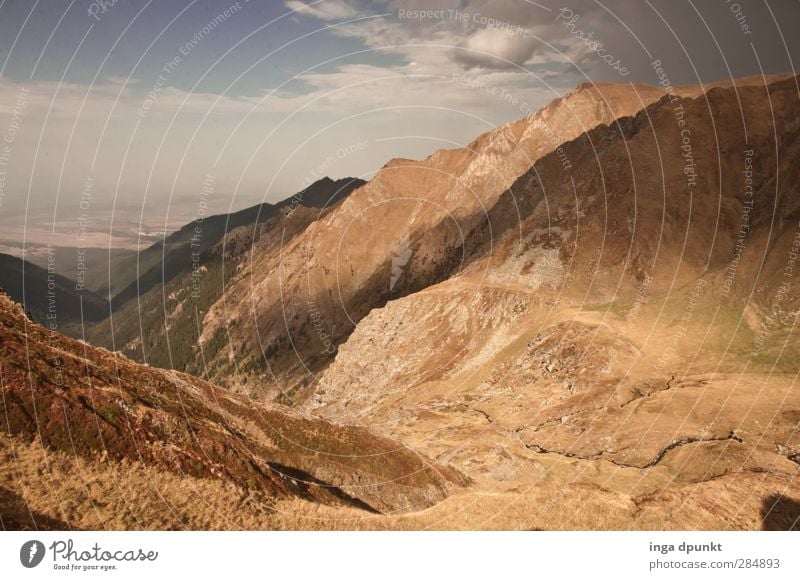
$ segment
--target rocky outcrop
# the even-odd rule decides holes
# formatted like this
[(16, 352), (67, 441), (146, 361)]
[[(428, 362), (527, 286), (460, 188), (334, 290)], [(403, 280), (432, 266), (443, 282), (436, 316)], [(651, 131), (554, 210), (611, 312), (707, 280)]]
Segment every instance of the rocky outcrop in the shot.
[[(632, 116), (595, 129), (560, 147), (574, 165), (567, 171), (558, 152), (546, 155), (497, 199), (465, 261), (465, 267), (447, 280), (371, 311), (342, 346), (308, 405), (322, 416), (372, 425), (483, 482), (604, 482), (620, 470), (642, 479), (635, 493), (691, 493), (675, 488), (762, 472), (766, 487), (785, 485), (797, 495), (796, 470), (790, 450), (798, 445), (790, 415), (800, 406), (791, 386), (799, 353), (792, 334), (800, 304), (786, 275), (798, 237), (797, 170), (800, 102), (794, 78), (777, 78), (762, 86), (716, 87), (693, 98), (664, 98)], [(730, 508), (746, 498), (726, 495)], [(743, 244), (739, 234), (744, 219), (749, 227)], [(697, 488), (701, 494), (715, 487), (709, 484)]]

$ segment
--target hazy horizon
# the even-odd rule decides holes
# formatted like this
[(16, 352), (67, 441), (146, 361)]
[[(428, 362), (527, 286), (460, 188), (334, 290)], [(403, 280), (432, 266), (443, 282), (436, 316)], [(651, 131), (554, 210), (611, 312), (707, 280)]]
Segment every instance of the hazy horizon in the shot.
[(447, 2), (329, 0), (310, 4), (296, 0), (263, 4), (242, 0), (225, 4), (197, 1), (181, 7), (147, 2), (116, 3), (105, 8), (88, 1), (72, 2), (68, 7), (11, 2), (1, 5), (0, 126), (8, 147), (1, 161), (0, 224), (26, 228), (32, 235), (48, 212), (65, 222), (74, 221), (86, 207), (100, 226), (102, 213), (114, 207), (123, 223), (143, 216), (146, 223), (180, 224), (191, 216), (204, 180), (212, 175), (214, 194), (208, 199), (216, 214), (285, 198), (321, 176), (368, 178), (391, 158), (424, 158), (436, 149), (460, 147), (493, 127), (528, 115), (581, 82), (659, 82), (652, 63), (661, 60), (672, 84), (693, 84), (744, 76), (791, 71), (798, 42), (782, 36), (775, 23), (798, 20), (798, 4), (762, 7), (741, 1), (738, 15), (726, 4), (700, 6), (662, 1), (641, 6), (617, 1), (604, 5), (584, 0), (570, 4), (471, 0)]

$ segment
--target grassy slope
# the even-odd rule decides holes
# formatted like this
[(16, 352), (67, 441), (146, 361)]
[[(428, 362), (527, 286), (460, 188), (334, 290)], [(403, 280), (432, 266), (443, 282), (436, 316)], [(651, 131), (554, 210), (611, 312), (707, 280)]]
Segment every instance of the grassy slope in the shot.
[[(454, 471), (431, 464), (426, 458), (361, 428), (338, 426), (322, 420), (311, 419), (237, 396), (188, 375), (144, 367), (112, 353), (85, 345), (29, 323), (17, 305), (0, 295), (0, 363), (4, 409), (3, 431), (12, 435), (15, 441), (37, 439), (48, 450), (95, 461), (126, 465), (133, 463), (183, 477), (225, 482), (261, 502), (290, 497), (363, 509), (386, 511), (427, 505), (444, 497), (451, 484), (465, 481)], [(20, 485), (40, 488), (44, 482), (40, 476), (21, 479)]]

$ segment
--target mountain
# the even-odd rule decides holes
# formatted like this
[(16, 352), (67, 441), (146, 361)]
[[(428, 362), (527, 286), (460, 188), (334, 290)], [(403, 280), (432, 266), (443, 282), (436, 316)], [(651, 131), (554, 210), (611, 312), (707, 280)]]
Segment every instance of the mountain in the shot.
[[(337, 348), (372, 309), (447, 279), (464, 267), (470, 255), (485, 236), (485, 221), (505, 191), (543, 155), (553, 153), (567, 171), (580, 160), (567, 157), (561, 145), (594, 128), (634, 114), (663, 97), (665, 89), (643, 85), (581, 84), (532, 115), (482, 135), (464, 148), (438, 151), (423, 161), (391, 160), (375, 177), (331, 212), (274, 252), (253, 254), (245, 273), (231, 280), (222, 299), (210, 307), (204, 318), (199, 344), (203, 351), (203, 370), (213, 379), (233, 386), (246, 380), (256, 391), (289, 403), (302, 403), (316, 390), (318, 376), (333, 359)], [(697, 97), (705, 93), (700, 86), (676, 87), (673, 94)], [(757, 78), (736, 81), (743, 86), (757, 82)]]
[[(276, 204), (264, 203), (229, 214), (222, 214), (199, 218), (185, 225), (180, 229), (116, 266), (111, 273), (112, 285), (123, 288), (113, 296), (112, 307), (118, 308), (127, 302), (145, 293), (151, 288), (169, 281), (177, 274), (192, 268), (195, 256), (208, 250), (220, 242), (228, 232), (243, 226), (255, 227), (259, 223), (266, 220), (281, 210), (287, 211), (298, 204), (308, 207), (325, 208), (334, 205), (365, 182), (356, 178), (345, 178), (334, 181), (326, 177), (315, 182), (304, 190)], [(127, 285), (121, 285), (127, 280)]]
[(464, 148), (438, 151), (423, 161), (396, 159), (386, 164), (369, 183), (357, 190), (332, 211), (314, 222), (302, 233), (269, 252), (254, 253), (244, 272), (231, 280), (222, 299), (210, 307), (204, 318), (199, 344), (203, 351), (204, 373), (231, 386), (246, 380), (258, 391), (294, 403), (305, 401), (315, 388), (315, 377), (333, 358), (336, 349), (370, 310), (443, 280), (461, 268), (473, 233), (502, 193), (542, 155), (559, 149), (559, 145), (598, 125), (635, 112), (663, 96), (663, 89), (641, 85), (582, 85), (531, 116), (487, 132)]
[[(205, 527), (213, 517), (216, 527), (246, 527), (246, 522), (226, 508), (227, 522), (209, 506), (220, 501), (267, 512), (296, 501), (349, 508), (363, 514), (427, 507), (468, 481), (453, 470), (436, 465), (422, 456), (359, 427), (345, 427), (246, 399), (185, 374), (142, 366), (116, 354), (67, 338), (28, 321), (19, 305), (0, 294), (0, 376), (4, 407), (2, 453), (16, 459), (3, 462), (0, 478), (3, 526), (35, 530), (37, 525), (74, 528)], [(57, 463), (65, 456), (77, 468), (63, 481), (56, 477), (35, 492), (26, 487), (36, 475), (21, 478), (19, 470), (34, 465), (39, 472), (50, 470), (48, 456)], [(147, 521), (140, 518), (137, 496), (145, 503), (161, 497), (163, 514)], [(30, 511), (45, 518), (38, 523), (18, 507), (27, 502)], [(141, 485), (128, 497), (123, 490), (138, 478)], [(67, 494), (49, 496), (48, 486), (59, 488)], [(181, 497), (181, 505), (168, 506), (166, 498)]]
[(50, 265), (56, 268), (54, 272), (70, 280), (80, 281), (83, 287), (101, 297), (109, 295), (109, 272), (120, 273), (120, 264), (124, 264), (134, 257), (136, 252), (132, 250), (121, 248), (114, 248), (63, 246), (51, 246), (29, 244), (25, 245), (25, 260), (45, 269)]
[(317, 181), (304, 190), (276, 204), (263, 204), (230, 214), (213, 216), (189, 223), (162, 241), (148, 248), (119, 269), (135, 273), (137, 269), (145, 272), (112, 299), (111, 315), (90, 329), (87, 337), (94, 344), (117, 350), (134, 359), (164, 368), (184, 370), (190, 369), (199, 375), (203, 375), (202, 356), (198, 362), (197, 341), (202, 330), (203, 313), (223, 296), (229, 279), (240, 270), (239, 264), (243, 258), (265, 244), (262, 238), (288, 235), (329, 211), (364, 182), (355, 178), (332, 180), (326, 177)]
[[(0, 301), (2, 386), (10, 435), (0, 439), (0, 498), (15, 527), (31, 516), (52, 525), (96, 526), (208, 527), (355, 529), (797, 529), (800, 523), (800, 394), (796, 388), (800, 299), (795, 287), (800, 241), (800, 84), (795, 76), (780, 75), (666, 90), (638, 85), (582, 85), (535, 114), (479, 137), (466, 148), (438, 152), (423, 161), (395, 160), (333, 207), (317, 208), (291, 202), (262, 221), (226, 231), (200, 254), (199, 266), (178, 271), (114, 312), (115, 331), (129, 333), (115, 348), (219, 382), (223, 389), (189, 375), (135, 364), (121, 355), (70, 341), (29, 323), (12, 303)], [(52, 487), (35, 493), (14, 481), (44, 480)], [(74, 471), (93, 475), (76, 482)]]
[(331, 420), (375, 425), (379, 431), (464, 472), (483, 485), (533, 486), (538, 497), (550, 501), (542, 487), (558, 494), (561, 508), (594, 489), (593, 505), (605, 514), (616, 505), (624, 516), (600, 515), (597, 526), (755, 528), (776, 499), (800, 498), (800, 395), (795, 387), (800, 348), (794, 331), (800, 314), (800, 295), (796, 290), (796, 259), (800, 245), (800, 103), (797, 77), (782, 77), (711, 88), (692, 97), (666, 96), (635, 114), (587, 132), (540, 159), (501, 196), (475, 234), (461, 271), (442, 282), (372, 310), (340, 348), (307, 406)]
[(0, 288), (23, 306), (33, 320), (69, 335), (80, 337), (84, 329), (84, 324), (88, 325), (103, 319), (108, 311), (107, 301), (88, 290), (77, 290), (75, 281), (16, 257), (0, 253)]

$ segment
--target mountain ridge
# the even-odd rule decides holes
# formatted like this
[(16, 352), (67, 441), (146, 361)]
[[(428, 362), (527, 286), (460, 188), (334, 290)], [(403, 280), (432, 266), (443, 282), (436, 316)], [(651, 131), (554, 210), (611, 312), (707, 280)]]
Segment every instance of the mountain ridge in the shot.
[[(307, 405), (321, 415), (358, 423), (381, 424), (380, 430), (484, 481), (515, 480), (548, 455), (580, 462), (605, 462), (622, 469), (652, 469), (666, 460), (672, 477), (687, 483), (735, 476), (744, 456), (749, 467), (780, 479), (798, 474), (791, 460), (798, 442), (793, 415), (799, 402), (790, 392), (798, 354), (796, 341), (789, 341), (800, 307), (796, 293), (782, 290), (783, 266), (799, 238), (796, 181), (800, 120), (795, 78), (739, 90), (716, 88), (702, 97), (680, 101), (697, 151), (710, 151), (719, 138), (718, 155), (697, 158), (697, 192), (687, 184), (674, 101), (660, 100), (633, 117), (595, 129), (562, 146), (576, 162), (567, 175), (557, 154), (546, 155), (507, 192), (494, 222), (506, 220), (505, 234), (495, 240), (485, 233), (484, 248), (461, 272), (438, 284), (372, 310), (342, 346)], [(758, 161), (753, 187), (762, 218), (753, 218), (731, 294), (722, 294), (745, 208), (744, 153), (752, 150)], [(671, 451), (687, 444), (714, 448), (720, 463), (672, 464)], [(763, 258), (769, 277), (752, 268)], [(766, 99), (774, 105), (776, 122), (762, 104)], [(783, 209), (772, 226), (771, 207)], [(763, 324), (770, 316), (777, 318), (765, 332)], [(752, 415), (775, 418), (753, 423)], [(764, 396), (765, 384), (779, 396)]]
[[(198, 298), (187, 272), (147, 291), (145, 317), (123, 347), (151, 361), (154, 352), (221, 386), (182, 373), (138, 365), (120, 355), (64, 339), (29, 322), (9, 300), (0, 296), (0, 386), (11, 411), (0, 447), (3, 458), (20, 453), (25, 474), (41, 469), (35, 455), (45, 449), (62, 466), (72, 450), (77, 464), (98, 470), (108, 491), (107, 469), (130, 465), (130, 481), (138, 487), (151, 474), (174, 502), (181, 481), (208, 491), (211, 506), (234, 518), (228, 494), (249, 510), (243, 527), (351, 529), (722, 529), (795, 528), (800, 490), (800, 394), (796, 388), (800, 347), (792, 334), (800, 316), (800, 296), (793, 276), (800, 247), (800, 95), (796, 76), (780, 75), (673, 89), (632, 85), (582, 85), (533, 115), (477, 137), (469, 147), (436, 152), (423, 161), (395, 160), (333, 207), (319, 209), (292, 204), (259, 223), (225, 232), (205, 255)], [(0, 469), (0, 498), (18, 506), (27, 497), (7, 468)], [(205, 507), (178, 502), (182, 519), (228, 525)], [(32, 497), (31, 511), (59, 526), (70, 522), (40, 495)], [(107, 457), (97, 457), (98, 440), (109, 441)], [(67, 388), (53, 383), (59, 372), (69, 378)], [(170, 521), (148, 510), (149, 522)], [(143, 312), (128, 305), (129, 320)]]
[[(322, 219), (314, 222), (302, 235), (271, 256), (255, 256), (248, 276), (234, 281), (223, 300), (210, 307), (199, 342), (207, 358), (211, 376), (223, 381), (240, 375), (218, 349), (207, 347), (220, 341), (215, 337), (225, 333), (256, 367), (248, 377), (284, 399), (303, 401), (313, 389), (313, 375), (330, 362), (309, 319), (309, 304), (313, 304), (334, 346), (342, 343), (359, 319), (391, 298), (410, 294), (447, 277), (458, 264), (459, 238), (478, 226), (499, 195), (545, 151), (556, 150), (561, 142), (577, 136), (593, 126), (639, 110), (642, 102), (653, 102), (665, 94), (661, 88), (649, 87), (645, 95), (627, 86), (604, 85), (573, 91), (532, 115), (479, 136), (464, 148), (437, 151), (423, 161), (390, 160), (374, 178)], [(409, 240), (411, 257), (390, 289), (392, 258), (404, 240)], [(287, 356), (275, 360), (260, 353), (289, 352)], [(221, 324), (236, 320), (236, 327), (230, 334)], [(279, 282), (274, 277), (279, 271), (288, 275)], [(306, 369), (305, 359), (316, 361)], [(369, 226), (380, 222), (380, 229)]]

